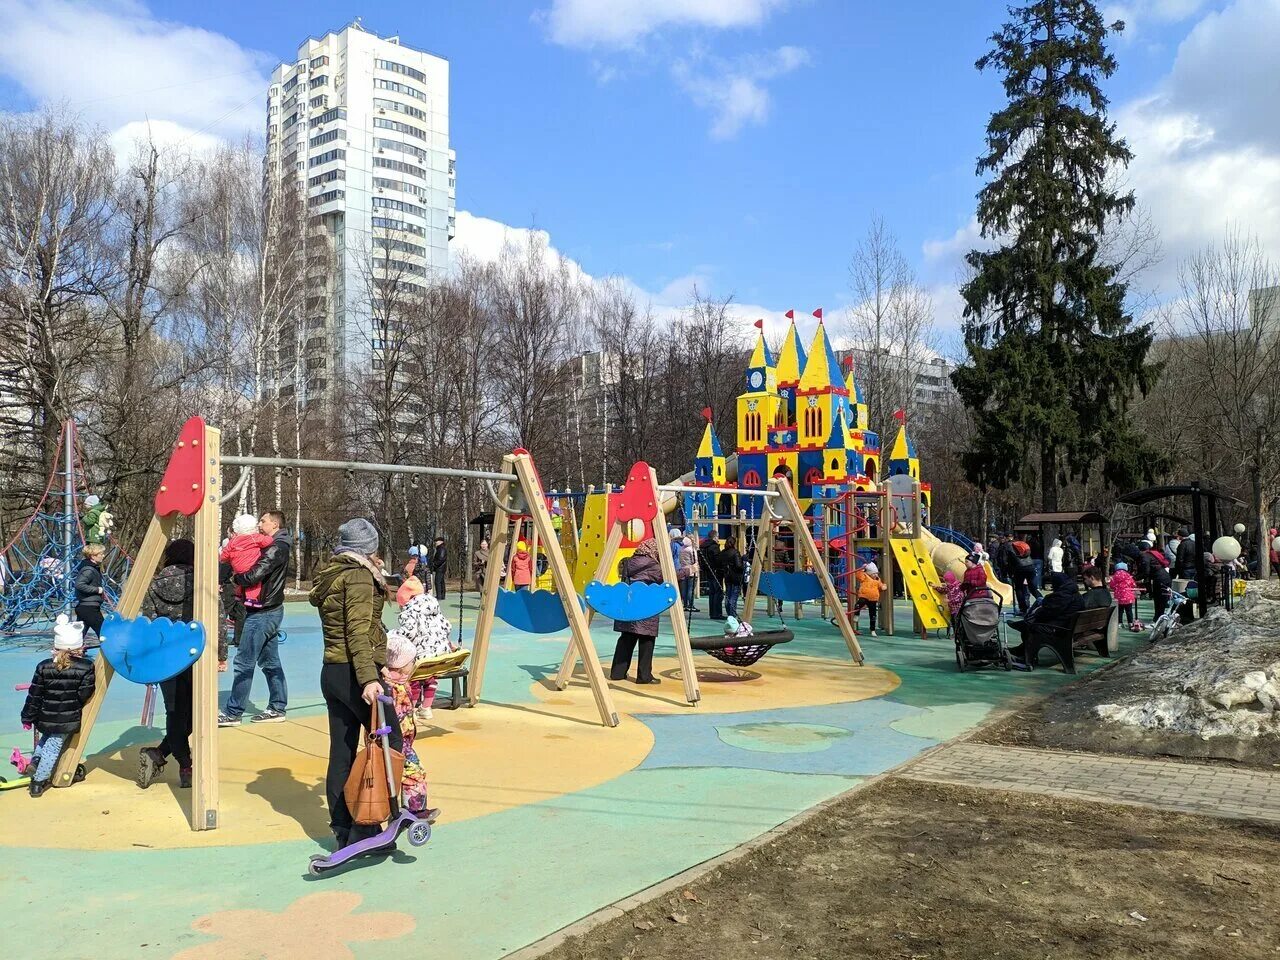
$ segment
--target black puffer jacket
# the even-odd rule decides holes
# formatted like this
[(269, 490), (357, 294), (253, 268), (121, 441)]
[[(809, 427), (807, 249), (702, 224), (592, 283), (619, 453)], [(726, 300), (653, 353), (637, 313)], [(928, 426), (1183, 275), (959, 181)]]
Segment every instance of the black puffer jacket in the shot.
[(190, 622), (193, 618), (193, 568), (188, 565), (171, 565), (162, 568), (153, 580), (143, 604), (142, 613), (150, 617), (165, 617), (173, 621)]
[(52, 658), (44, 660), (37, 666), (21, 714), (21, 722), (33, 724), (40, 735), (68, 735), (80, 730), (83, 706), (93, 695), (95, 687), (94, 662), (84, 657), (74, 657), (65, 669), (59, 670)]
[(241, 586), (251, 586), (261, 584), (260, 608), (266, 610), (278, 607), (283, 603), (287, 572), (291, 551), (291, 539), (287, 531), (279, 529), (274, 536), (272, 544), (264, 549), (257, 563), (245, 573), (237, 574), (233, 577), (234, 582)]
[(101, 589), (103, 581), (100, 568), (92, 562), (86, 559), (81, 564), (77, 571), (74, 585), (77, 605), (92, 606), (100, 606), (102, 601)]

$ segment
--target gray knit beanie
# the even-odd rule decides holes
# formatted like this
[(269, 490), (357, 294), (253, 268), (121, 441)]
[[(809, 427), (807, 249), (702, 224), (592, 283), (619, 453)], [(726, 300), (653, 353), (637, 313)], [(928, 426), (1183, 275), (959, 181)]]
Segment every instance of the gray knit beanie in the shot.
[(377, 530), (371, 522), (363, 518), (354, 518), (341, 525), (338, 529), (339, 540), (336, 552), (349, 552), (365, 556), (375, 554), (379, 547), (379, 535)]

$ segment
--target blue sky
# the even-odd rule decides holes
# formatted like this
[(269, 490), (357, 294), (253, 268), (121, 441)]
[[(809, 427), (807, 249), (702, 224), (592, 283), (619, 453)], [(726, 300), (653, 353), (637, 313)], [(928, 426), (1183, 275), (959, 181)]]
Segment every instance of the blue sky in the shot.
[[(846, 265), (871, 216), (882, 215), (934, 296), (940, 328), (957, 324), (956, 271), (973, 238), (974, 168), (987, 116), (999, 102), (999, 80), (972, 67), (1004, 15), (1005, 3), (967, 0), (886, 3), (867, 0), (471, 0), (467, 2), (251, 2), (0, 0), (0, 28), (9, 39), (0, 55), (0, 107), (14, 111), (59, 99), (121, 136), (144, 118), (165, 124), (192, 145), (261, 128), (261, 80), (277, 59), (291, 59), (299, 41), (362, 16), (367, 29), (446, 56), (451, 62), (451, 136), (458, 154), (458, 202), (463, 243), (483, 252), (498, 224), (547, 230), (552, 245), (594, 276), (622, 274), (660, 306), (679, 304), (693, 283), (773, 318), (790, 307), (836, 311), (849, 300)], [(1130, 179), (1165, 238), (1163, 262), (1140, 280), (1162, 297), (1174, 295), (1177, 260), (1231, 223), (1280, 240), (1280, 138), (1275, 133), (1276, 72), (1266, 66), (1280, 38), (1280, 0), (1134, 0), (1105, 6), (1131, 26), (1115, 47), (1121, 69), (1108, 88), (1117, 119), (1139, 155)]]

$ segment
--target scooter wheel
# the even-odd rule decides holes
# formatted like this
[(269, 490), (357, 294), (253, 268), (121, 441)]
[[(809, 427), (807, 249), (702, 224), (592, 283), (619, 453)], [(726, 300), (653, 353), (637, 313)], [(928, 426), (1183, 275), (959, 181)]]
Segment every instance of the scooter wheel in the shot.
[(318, 861), (312, 860), (308, 865), (308, 873), (313, 876), (319, 876), (323, 874), (323, 869)]
[(429, 841), (431, 834), (431, 828), (430, 824), (420, 821), (410, 826), (407, 832), (407, 836), (410, 844), (415, 847), (424, 845)]

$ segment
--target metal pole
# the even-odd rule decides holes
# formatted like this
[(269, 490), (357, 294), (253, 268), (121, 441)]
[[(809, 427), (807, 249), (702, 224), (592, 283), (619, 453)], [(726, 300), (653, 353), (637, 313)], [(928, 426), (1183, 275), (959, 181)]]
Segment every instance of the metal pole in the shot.
[(656, 488), (661, 492), (678, 493), (724, 493), (743, 496), (752, 496), (764, 498), (778, 497), (778, 492), (751, 490), (734, 487), (709, 487), (687, 486), (679, 484), (671, 485), (661, 485)]
[[(70, 584), (72, 573), (73, 527), (78, 521), (75, 512), (75, 496), (73, 466), (75, 421), (69, 417), (66, 423), (64, 451), (64, 511), (63, 534), (64, 558), (64, 583)], [(71, 616), (74, 597), (74, 589), (67, 588), (65, 593), (63, 606), (66, 613)]]
[(450, 468), (344, 461), (315, 460), (292, 458), (274, 458), (247, 456), (228, 456), (223, 458), (223, 464), (238, 466), (288, 467), (314, 469), (347, 470), (355, 472), (366, 472), (423, 475), (456, 478), (471, 478), (498, 481), (508, 481), (516, 479), (514, 475), (495, 472)]

